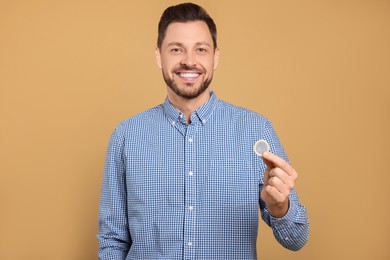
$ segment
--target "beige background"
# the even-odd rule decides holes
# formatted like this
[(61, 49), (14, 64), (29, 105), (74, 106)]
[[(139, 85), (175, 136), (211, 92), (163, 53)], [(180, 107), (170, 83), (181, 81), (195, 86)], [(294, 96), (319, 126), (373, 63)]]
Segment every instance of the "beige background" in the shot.
[[(271, 119), (300, 177), (297, 186), (301, 201), (308, 209), (311, 225), (310, 241), (302, 251), (290, 252), (279, 246), (272, 237), (271, 231), (261, 222), (258, 243), (259, 259), (312, 259), (316, 260), (343, 259), (390, 259), (389, 236), (390, 190), (389, 152), (390, 140), (390, 1), (355, 1), (271, 1), (245, 0), (239, 1), (197, 1), (205, 7), (217, 22), (221, 54), (220, 65), (212, 84), (218, 96), (226, 101), (255, 110)], [(106, 146), (112, 130), (119, 121), (162, 102), (165, 96), (165, 86), (154, 59), (157, 24), (163, 9), (179, 1), (85, 1), (14, 1), (0, 0), (0, 119), (0, 259), (15, 260), (75, 260), (96, 259), (97, 212)]]

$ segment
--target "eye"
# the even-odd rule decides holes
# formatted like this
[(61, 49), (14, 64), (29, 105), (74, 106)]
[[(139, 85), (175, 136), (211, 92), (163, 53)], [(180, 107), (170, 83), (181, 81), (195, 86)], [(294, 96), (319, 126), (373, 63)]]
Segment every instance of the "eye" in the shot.
[(196, 50), (196, 52), (200, 55), (208, 55), (208, 54), (210, 51), (211, 50), (207, 47), (198, 47)]
[(174, 54), (178, 54), (182, 52), (182, 49), (180, 48), (174, 48), (170, 49), (170, 52)]

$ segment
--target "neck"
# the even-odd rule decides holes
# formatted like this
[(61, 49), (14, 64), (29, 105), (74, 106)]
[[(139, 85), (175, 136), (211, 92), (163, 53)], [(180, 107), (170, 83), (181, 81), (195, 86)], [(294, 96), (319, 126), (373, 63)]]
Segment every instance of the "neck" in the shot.
[(177, 95), (169, 88), (167, 88), (168, 90), (167, 92), (168, 98), (171, 104), (185, 115), (187, 123), (189, 124), (190, 122), (190, 115), (209, 100), (210, 96), (210, 93), (208, 89), (206, 90), (197, 97), (192, 99), (188, 99), (181, 97)]

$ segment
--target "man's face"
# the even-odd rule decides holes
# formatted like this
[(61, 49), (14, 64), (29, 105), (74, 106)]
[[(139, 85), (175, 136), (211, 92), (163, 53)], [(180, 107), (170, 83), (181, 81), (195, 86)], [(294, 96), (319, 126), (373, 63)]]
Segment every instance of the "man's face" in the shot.
[(156, 57), (158, 65), (162, 70), (164, 80), (169, 88), (178, 96), (187, 99), (194, 99), (204, 92), (208, 87), (212, 80), (213, 74), (213, 70), (217, 68), (219, 52), (218, 49), (214, 49), (212, 37), (210, 32), (206, 23), (202, 21), (194, 21), (185, 23), (175, 22), (170, 24), (167, 28), (164, 40), (162, 42), (161, 48), (156, 50)]

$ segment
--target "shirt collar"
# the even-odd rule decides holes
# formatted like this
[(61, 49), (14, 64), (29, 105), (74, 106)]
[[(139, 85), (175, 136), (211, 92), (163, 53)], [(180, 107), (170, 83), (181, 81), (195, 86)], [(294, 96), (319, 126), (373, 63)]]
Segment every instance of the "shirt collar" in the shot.
[[(191, 118), (193, 122), (196, 118), (203, 124), (204, 124), (209, 120), (217, 105), (219, 100), (214, 92), (215, 91), (210, 91), (210, 97), (208, 101), (191, 114)], [(164, 111), (164, 112), (168, 119), (171, 123), (175, 123), (178, 121), (185, 122), (184, 114), (179, 110), (172, 105), (169, 100), (167, 96), (163, 105)]]

